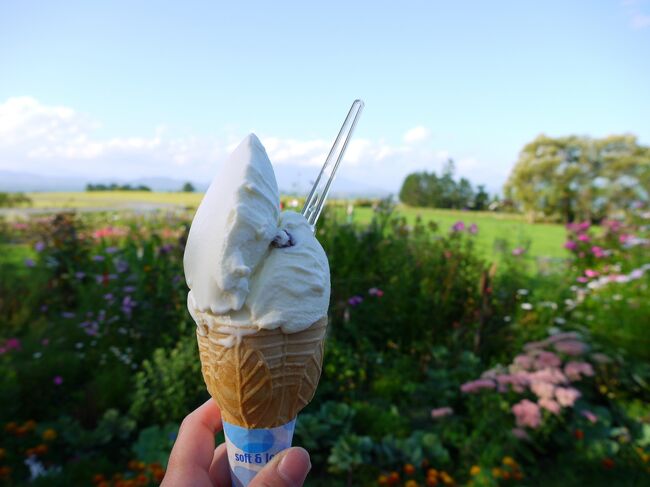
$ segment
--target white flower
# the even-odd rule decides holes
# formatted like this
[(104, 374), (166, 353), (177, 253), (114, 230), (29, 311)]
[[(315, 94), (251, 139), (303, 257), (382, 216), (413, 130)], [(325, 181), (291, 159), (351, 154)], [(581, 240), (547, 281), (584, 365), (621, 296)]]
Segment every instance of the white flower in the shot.
[(533, 309), (533, 305), (530, 303), (522, 303), (521, 306), (521, 308), (528, 311)]

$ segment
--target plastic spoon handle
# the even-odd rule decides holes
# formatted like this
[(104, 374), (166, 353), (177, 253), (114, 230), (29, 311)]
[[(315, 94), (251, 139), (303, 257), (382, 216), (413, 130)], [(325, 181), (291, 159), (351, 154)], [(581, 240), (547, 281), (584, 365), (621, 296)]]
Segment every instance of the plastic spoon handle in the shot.
[(305, 216), (313, 231), (315, 231), (316, 223), (321, 213), (330, 190), (333, 181), (359, 117), (364, 106), (363, 100), (356, 99), (353, 103), (333, 145), (309, 195), (306, 200), (301, 214)]

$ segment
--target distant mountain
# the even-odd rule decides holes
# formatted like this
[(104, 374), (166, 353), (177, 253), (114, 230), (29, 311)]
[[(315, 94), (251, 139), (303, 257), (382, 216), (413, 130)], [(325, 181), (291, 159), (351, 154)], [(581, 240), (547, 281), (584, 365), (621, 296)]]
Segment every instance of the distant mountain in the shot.
[[(119, 179), (93, 179), (74, 176), (46, 176), (23, 172), (0, 170), (0, 192), (47, 192), (84, 191), (87, 183), (118, 184), (129, 184), (133, 186), (144, 185), (155, 191), (178, 191), (186, 181), (167, 177), (158, 177), (140, 178), (131, 180)], [(285, 194), (307, 195), (318, 175), (319, 168), (284, 165), (278, 165), (274, 167), (280, 191)], [(388, 190), (345, 178), (337, 177), (332, 187), (331, 195), (335, 197), (385, 197), (392, 193)], [(204, 192), (211, 181), (191, 181), (197, 191)]]

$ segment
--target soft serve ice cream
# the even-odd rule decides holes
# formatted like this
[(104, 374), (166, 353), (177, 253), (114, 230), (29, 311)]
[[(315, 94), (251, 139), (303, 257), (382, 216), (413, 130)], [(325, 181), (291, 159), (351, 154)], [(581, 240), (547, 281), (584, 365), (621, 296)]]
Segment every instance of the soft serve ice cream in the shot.
[(280, 197), (272, 166), (262, 144), (254, 134), (250, 134), (240, 144), (219, 170), (198, 208), (190, 230), (184, 256), (184, 271), (190, 291), (188, 295), (188, 308), (197, 324), (199, 334), (204, 335), (216, 326), (230, 337), (222, 342), (223, 346), (232, 346), (243, 335), (259, 330), (280, 328), (285, 333), (294, 333), (304, 330), (327, 314), (330, 291), (330, 278), (327, 257), (305, 218), (300, 214), (288, 211), (280, 212)]

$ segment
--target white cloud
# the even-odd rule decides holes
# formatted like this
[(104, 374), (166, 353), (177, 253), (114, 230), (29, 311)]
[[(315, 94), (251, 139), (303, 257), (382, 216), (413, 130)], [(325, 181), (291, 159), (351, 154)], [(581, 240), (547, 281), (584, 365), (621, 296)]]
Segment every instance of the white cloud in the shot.
[[(16, 97), (0, 103), (0, 169), (37, 173), (43, 175), (82, 176), (90, 180), (112, 178), (125, 180), (148, 176), (155, 177), (160, 176), (210, 182), (218, 165), (236, 145), (231, 134), (224, 134), (220, 137), (173, 136), (168, 128), (158, 127), (150, 136), (138, 136), (103, 138), (97, 135), (98, 123), (69, 107), (46, 105), (31, 97)], [(368, 186), (397, 191), (407, 173), (418, 170), (439, 170), (451, 153), (445, 148), (433, 147), (427, 140), (430, 131), (423, 127), (416, 127), (405, 133), (402, 144), (392, 144), (383, 139), (352, 138), (339, 177), (360, 182)], [(319, 138), (304, 140), (259, 134), (271, 160), (284, 178), (302, 179), (315, 177), (328, 154), (332, 141)], [(475, 182), (486, 182), (496, 189), (501, 181), (489, 181), (494, 173), (470, 154), (457, 154), (460, 158), (457, 166), (459, 175), (468, 177)], [(284, 181), (287, 188), (295, 181)], [(484, 175), (488, 180), (475, 180)], [(237, 140), (245, 134), (238, 134)]]
[(629, 19), (630, 26), (635, 29), (644, 29), (650, 27), (650, 0), (622, 0), (621, 3)]
[(422, 126), (416, 126), (406, 132), (403, 137), (403, 141), (406, 143), (413, 143), (420, 142), (425, 140), (429, 137), (430, 131), (426, 127)]

